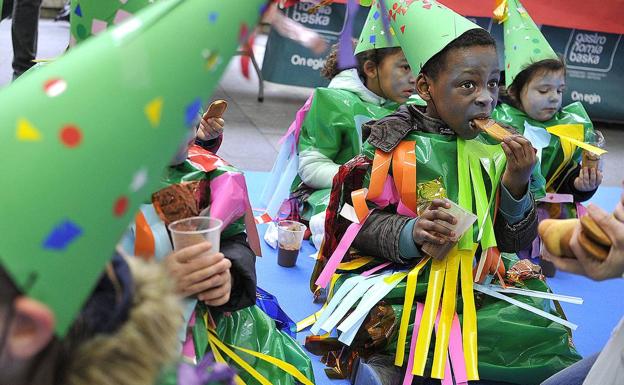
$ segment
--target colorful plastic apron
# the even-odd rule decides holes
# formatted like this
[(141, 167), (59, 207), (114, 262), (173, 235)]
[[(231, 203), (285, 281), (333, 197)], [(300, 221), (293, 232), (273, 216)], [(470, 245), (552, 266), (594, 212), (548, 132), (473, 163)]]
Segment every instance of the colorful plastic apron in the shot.
[[(420, 200), (428, 197), (415, 187), (441, 178), (447, 197), (479, 217), (472, 230), (467, 231), (447, 257), (440, 261), (423, 258), (413, 267), (385, 265), (383, 269), (378, 269), (379, 261), (371, 258), (356, 269), (374, 270), (364, 281), (354, 283), (335, 308), (327, 304), (334, 316), (321, 313), (316, 325), (319, 331), (329, 331), (333, 327), (342, 332), (338, 340), (348, 345), (356, 341), (357, 328), (366, 323), (366, 310), (380, 300), (390, 303), (396, 315), (397, 332), (379, 352), (395, 355), (395, 365), (409, 368), (404, 381), (409, 384), (412, 375), (426, 376), (450, 381), (451, 366), (457, 383), (481, 378), (524, 384), (537, 383), (581, 358), (569, 343), (569, 333), (563, 325), (504, 301), (473, 292), (473, 277), (505, 272), (505, 265), (517, 259), (506, 255), (507, 261), (497, 251), (493, 227), (498, 186), (505, 164), (505, 157), (499, 145), (491, 145), (481, 138), (466, 141), (449, 136), (412, 132), (390, 153), (385, 153), (368, 145), (364, 145), (364, 156), (373, 161), (364, 178), (364, 189), (343, 192), (342, 201), (351, 201), (357, 219), (344, 233), (338, 244), (329, 255), (322, 255), (313, 282), (325, 288), (335, 274), (341, 274), (334, 287), (334, 302), (341, 286), (356, 276), (344, 266), (356, 263), (347, 252), (350, 244), (370, 210), (392, 205), (400, 215), (415, 216)], [(548, 314), (558, 315), (546, 299), (519, 296), (513, 298)], [(527, 286), (540, 291), (548, 291), (544, 282), (526, 281)], [(354, 317), (341, 322), (341, 311), (346, 315), (354, 305)], [(473, 266), (477, 250), (482, 250), (477, 264)]]

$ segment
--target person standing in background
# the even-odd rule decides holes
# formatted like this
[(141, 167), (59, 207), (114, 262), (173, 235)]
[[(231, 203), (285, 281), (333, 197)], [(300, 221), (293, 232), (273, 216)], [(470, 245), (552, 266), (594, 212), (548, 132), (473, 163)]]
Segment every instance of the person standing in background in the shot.
[(14, 55), (12, 64), (13, 70), (13, 80), (20, 76), (34, 65), (37, 49), (38, 24), (42, 0), (5, 0), (3, 4), (1, 0), (2, 9), (0, 21), (10, 16), (12, 19), (12, 42)]

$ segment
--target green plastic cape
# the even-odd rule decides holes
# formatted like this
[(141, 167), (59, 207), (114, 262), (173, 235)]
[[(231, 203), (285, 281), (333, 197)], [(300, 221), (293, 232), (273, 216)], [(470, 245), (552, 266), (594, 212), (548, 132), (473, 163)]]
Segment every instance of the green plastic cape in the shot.
[[(479, 373), (481, 380), (495, 380), (518, 384), (536, 384), (581, 359), (571, 342), (571, 335), (565, 327), (510, 304), (475, 292), (477, 311)], [(482, 147), (487, 145), (487, 140), (481, 137), (458, 145), (462, 141), (453, 137), (434, 134), (412, 133), (404, 140), (416, 140), (417, 170), (417, 183), (434, 180), (441, 176), (449, 198), (456, 202), (467, 199), (460, 197), (459, 188), (463, 164), (461, 156), (458, 168), (457, 152), (468, 148), (473, 155), (478, 148), (489, 148), (491, 156), (489, 164), (496, 164), (496, 169), (488, 172), (486, 159), (479, 156), (482, 165), (483, 183), (488, 199), (496, 189), (488, 176), (493, 173), (495, 180), (500, 180), (499, 175), (505, 164), (500, 159), (500, 146)], [(398, 321), (401, 315), (406, 286), (405, 280), (395, 287), (383, 300), (392, 304)], [(424, 267), (419, 275), (416, 292), (416, 300), (424, 303), (428, 281), (430, 263)], [(538, 308), (558, 315), (550, 301), (528, 297), (511, 295), (517, 299)], [(531, 279), (524, 282), (527, 288), (542, 291), (550, 291), (545, 283), (536, 279)], [(386, 354), (395, 355), (397, 338), (396, 331), (383, 350)], [(503, 259), (507, 269), (519, 259), (514, 255), (504, 255)], [(363, 150), (365, 156), (372, 158), (375, 150), (373, 146), (365, 144)], [(462, 317), (462, 299), (458, 293), (456, 312)], [(335, 290), (350, 275), (345, 273), (337, 283)], [(486, 241), (485, 234), (481, 241), (482, 247)], [(476, 225), (472, 235), (476, 241)], [(367, 265), (361, 269), (370, 269), (373, 265)], [(368, 185), (368, 178), (364, 178), (364, 185)], [(409, 351), (409, 340), (405, 351)], [(415, 314), (415, 306), (411, 311)], [(462, 145), (467, 147), (461, 150)]]
[[(492, 119), (508, 124), (516, 129), (523, 134), (525, 133), (525, 124), (544, 129), (552, 126), (566, 124), (582, 124), (584, 128), (584, 138), (586, 142), (592, 137), (594, 130), (593, 125), (586, 111), (580, 102), (574, 102), (561, 109), (551, 120), (544, 122), (537, 121), (530, 118), (523, 112), (507, 104), (501, 104), (497, 106), (492, 115)], [(564, 158), (559, 137), (552, 135), (548, 146), (543, 149), (540, 165), (541, 175), (548, 183)], [(566, 165), (560, 176), (566, 175), (568, 171), (573, 169), (580, 163), (582, 150), (577, 147), (572, 156), (572, 160)], [(559, 177), (556, 181), (553, 181), (551, 192), (556, 192), (564, 178)]]
[[(298, 146), (298, 152), (309, 150), (316, 150), (337, 164), (342, 165), (360, 153), (362, 142), (361, 125), (367, 121), (379, 119), (393, 112), (398, 108), (398, 104), (392, 103), (381, 106), (371, 103), (365, 102), (354, 93), (346, 90), (334, 88), (317, 88), (314, 92), (312, 104), (302, 125)], [(329, 202), (330, 189), (323, 189), (315, 192), (306, 201), (306, 206), (303, 217), (308, 218), (325, 210)], [(293, 183), (292, 190), (296, 189), (302, 181), (298, 176)]]
[[(256, 306), (254, 305), (229, 314), (225, 314), (213, 312), (218, 337), (224, 343), (269, 355), (292, 364), (297, 368), (309, 379), (314, 383), (314, 377), (310, 359), (297, 342), (289, 336), (277, 329), (274, 320)], [(239, 351), (235, 352), (274, 385), (297, 385), (296, 381), (290, 376), (274, 365)], [(193, 330), (197, 358), (199, 362), (209, 348), (207, 330), (202, 315), (207, 311), (203, 305), (198, 305), (196, 323)], [(248, 385), (259, 385), (257, 381), (226, 356), (227, 361), (232, 368), (236, 368), (241, 379)]]

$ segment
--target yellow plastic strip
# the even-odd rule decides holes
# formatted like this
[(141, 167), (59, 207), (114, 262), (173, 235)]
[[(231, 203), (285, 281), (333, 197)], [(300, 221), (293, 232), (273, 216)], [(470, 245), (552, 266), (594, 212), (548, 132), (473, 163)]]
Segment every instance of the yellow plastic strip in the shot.
[(584, 142), (584, 128), (582, 124), (565, 124), (548, 127), (547, 130), (548, 132), (557, 136), (562, 140), (568, 141), (577, 146), (581, 148), (591, 152), (599, 156), (607, 153), (607, 151), (603, 149)]
[[(209, 343), (211, 350), (213, 353), (216, 362), (222, 363), (227, 365), (227, 363), (213, 342), (209, 332), (208, 344)], [(235, 381), (236, 385), (246, 385), (246, 383), (242, 380), (238, 374), (236, 374), (235, 377)]]
[(474, 255), (478, 245), (474, 243), (472, 250), (464, 250), (460, 251), (461, 265), (461, 287), (463, 303), (463, 322), (462, 335), (467, 377), (469, 381), (479, 380), (478, 367), (477, 326), (476, 311), (474, 299), (472, 271)]
[(446, 274), (444, 284), (444, 289), (442, 301), (442, 307), (440, 319), (436, 335), (432, 372), (431, 377), (439, 379), (443, 379), (444, 377), (448, 354), (448, 348), (452, 324), (455, 313), (457, 294), (457, 285), (461, 255), (455, 247), (447, 257)]
[(272, 364), (290, 375), (294, 378), (301, 383), (305, 385), (315, 385), (293, 365), (284, 361), (268, 355), (262, 353), (228, 344), (231, 348), (245, 353)]
[(423, 314), (416, 344), (416, 350), (414, 355), (413, 372), (414, 375), (423, 376), (425, 368), (435, 321), (438, 311), (442, 290), (446, 268), (447, 259), (445, 258), (442, 260), (433, 259), (432, 262)]
[(256, 370), (216, 337), (209, 329), (209, 334), (208, 338), (212, 340), (215, 345), (243, 369), (247, 372), (262, 385), (272, 385), (271, 382)]
[(361, 257), (348, 262), (339, 263), (338, 268), (340, 270), (355, 270), (360, 268), (366, 265), (375, 259), (371, 257)]
[(315, 323), (322, 312), (324, 307), (322, 309), (309, 316), (302, 320), (296, 323), (296, 332), (299, 332), (309, 327)]
[(421, 260), (408, 274), (405, 296), (399, 330), (397, 347), (394, 364), (397, 366), (402, 366), (404, 361), (405, 353), (405, 346), (407, 339), (407, 335), (412, 308), (416, 291), (417, 281), (418, 274), (428, 261), (431, 258), (427, 256), (421, 259)]
[(584, 128), (582, 124), (568, 124), (566, 125), (558, 125), (546, 128), (548, 132), (559, 137), (561, 146), (563, 153), (563, 159), (551, 177), (547, 182), (546, 189), (548, 190), (557, 179), (571, 160), (578, 143), (581, 143), (584, 138)]
[[(458, 193), (458, 204), (463, 208), (472, 213), (472, 189), (470, 175), (468, 157), (466, 149), (466, 141), (458, 137), (457, 142), (458, 186), (459, 186)], [(469, 249), (473, 242), (473, 232), (468, 229), (460, 239), (458, 248), (461, 250), (465, 250)]]

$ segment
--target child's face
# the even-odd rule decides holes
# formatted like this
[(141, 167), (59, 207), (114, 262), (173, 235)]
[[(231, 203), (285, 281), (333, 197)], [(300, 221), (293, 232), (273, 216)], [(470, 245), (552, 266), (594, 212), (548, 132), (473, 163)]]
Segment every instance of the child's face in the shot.
[(534, 120), (541, 121), (547, 121), (551, 119), (561, 107), (562, 103), (562, 97), (565, 86), (565, 78), (563, 69), (558, 71), (553, 71), (541, 72), (534, 75), (521, 91), (520, 96), (521, 105), (525, 113)]
[(423, 74), (419, 75), (417, 88), (420, 95), (427, 103), (427, 115), (443, 120), (462, 139), (473, 139), (479, 134), (479, 130), (471, 121), (476, 118), (489, 118), (497, 102), (500, 72), (495, 47), (491, 46), (475, 46), (463, 48), (453, 49), (446, 54), (445, 67), (441, 69), (435, 80)]
[(382, 92), (386, 98), (400, 104), (406, 102), (411, 95), (415, 93), (416, 79), (402, 51), (401, 50), (384, 57), (378, 67), (379, 80)]

